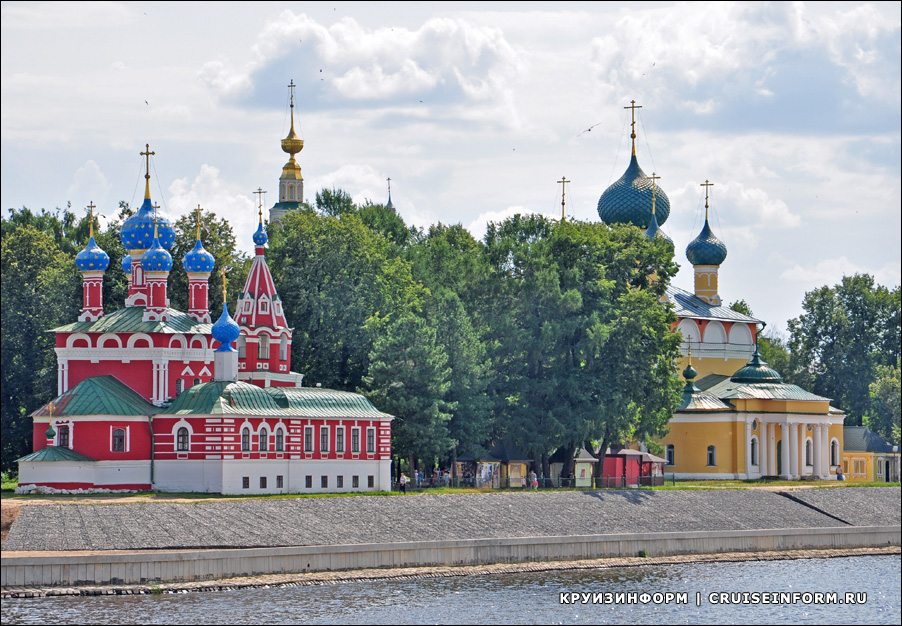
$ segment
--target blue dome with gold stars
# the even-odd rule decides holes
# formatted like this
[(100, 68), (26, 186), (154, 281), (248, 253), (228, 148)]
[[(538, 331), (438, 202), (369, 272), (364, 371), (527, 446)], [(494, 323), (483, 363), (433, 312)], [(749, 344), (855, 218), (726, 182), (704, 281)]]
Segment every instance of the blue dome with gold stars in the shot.
[(97, 245), (95, 240), (92, 236), (84, 249), (76, 255), (76, 264), (80, 271), (84, 272), (91, 271), (104, 271), (108, 268), (110, 260), (109, 255)]
[(216, 352), (233, 352), (236, 350), (231, 345), (240, 335), (240, 327), (229, 314), (227, 304), (223, 303), (223, 311), (219, 319), (213, 324), (211, 333), (214, 339), (222, 344), (216, 350)]
[(215, 265), (215, 261), (213, 255), (204, 249), (201, 241), (198, 239), (193, 249), (186, 254), (182, 261), (182, 263), (187, 273), (211, 273)]
[(258, 226), (258, 228), (255, 232), (253, 236), (253, 240), (256, 245), (261, 246), (266, 244), (268, 238), (261, 221)]
[(122, 268), (127, 275), (131, 275), (131, 270), (132, 260), (130, 256), (126, 255), (123, 259), (121, 263)]
[(707, 218), (704, 227), (699, 235), (687, 246), (686, 255), (692, 265), (698, 265), (721, 266), (727, 255), (727, 250), (725, 244), (716, 237), (711, 230)]
[(170, 272), (173, 262), (171, 254), (163, 248), (158, 237), (153, 239), (153, 246), (148, 249), (142, 256), (142, 266), (144, 271), (153, 272)]
[[(146, 250), (152, 246), (154, 239), (154, 211), (150, 198), (145, 198), (140, 210), (126, 220), (120, 231), (120, 238), (126, 250)], [(161, 246), (167, 250), (171, 248), (175, 237), (175, 231), (170, 221), (164, 217), (157, 215), (158, 229), (158, 236)]]
[[(639, 165), (635, 154), (633, 154), (629, 165), (623, 176), (606, 189), (599, 200), (597, 209), (600, 218), (605, 224), (623, 223), (632, 224), (642, 229), (647, 229), (651, 221), (653, 184)], [(669, 216), (670, 210), (669, 199), (661, 188), (657, 187), (655, 192), (656, 198), (656, 216), (659, 225), (663, 225)]]

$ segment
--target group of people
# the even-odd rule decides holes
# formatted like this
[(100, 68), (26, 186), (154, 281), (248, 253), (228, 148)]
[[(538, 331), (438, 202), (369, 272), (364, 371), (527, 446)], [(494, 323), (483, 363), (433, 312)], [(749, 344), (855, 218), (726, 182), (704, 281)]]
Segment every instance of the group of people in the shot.
[(440, 486), (449, 487), (451, 484), (451, 473), (450, 469), (444, 469), (434, 468), (431, 478), (427, 478), (423, 471), (419, 470), (415, 470), (410, 478), (402, 472), (398, 481), (399, 488), (402, 493), (406, 493), (406, 489), (408, 485), (412, 485), (417, 488), (428, 487), (436, 487)]

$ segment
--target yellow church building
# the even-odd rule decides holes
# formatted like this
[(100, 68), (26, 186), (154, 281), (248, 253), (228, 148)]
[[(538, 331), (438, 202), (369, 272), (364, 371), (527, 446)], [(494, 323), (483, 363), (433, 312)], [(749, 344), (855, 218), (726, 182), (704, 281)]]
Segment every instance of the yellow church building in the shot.
[[(706, 219), (700, 234), (687, 246), (686, 254), (694, 273), (694, 293), (670, 286), (665, 294), (678, 319), (675, 327), (683, 336), (680, 368), (686, 381), (682, 401), (669, 423), (670, 432), (662, 439), (667, 463), (665, 471), (685, 479), (756, 479), (764, 476), (834, 480), (842, 462), (844, 412), (830, 406), (830, 400), (783, 382), (782, 377), (762, 360), (757, 349), (757, 335), (764, 322), (723, 306), (719, 295), (718, 272), (727, 255), (726, 245), (715, 236), (708, 221), (708, 189), (712, 184), (706, 181)], [(646, 176), (636, 156), (635, 109), (639, 107), (633, 102), (632, 145), (632, 156), (628, 170), (603, 193), (598, 204), (598, 213), (604, 223), (631, 223), (642, 229), (649, 238), (658, 237), (671, 241), (661, 229), (671, 211), (666, 193), (656, 185), (656, 175)]]

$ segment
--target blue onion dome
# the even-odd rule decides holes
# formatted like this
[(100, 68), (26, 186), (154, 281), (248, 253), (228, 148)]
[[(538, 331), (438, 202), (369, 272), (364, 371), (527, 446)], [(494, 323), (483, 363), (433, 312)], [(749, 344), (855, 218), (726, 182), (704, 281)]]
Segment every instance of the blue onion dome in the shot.
[(91, 237), (85, 249), (78, 253), (76, 257), (76, 264), (79, 270), (83, 272), (92, 271), (104, 271), (108, 268), (110, 261), (109, 255), (96, 244), (95, 239)]
[(212, 327), (212, 335), (215, 340), (219, 341), (221, 345), (216, 351), (219, 352), (234, 352), (235, 350), (231, 345), (240, 335), (240, 329), (238, 325), (230, 315), (226, 303), (223, 303), (223, 311), (220, 317)]
[(171, 270), (173, 263), (172, 257), (168, 251), (163, 248), (158, 237), (153, 239), (153, 246), (146, 251), (142, 256), (142, 266), (145, 271), (154, 272), (167, 272)]
[(700, 234), (687, 246), (686, 253), (688, 259), (692, 265), (702, 265), (721, 266), (727, 255), (727, 250), (725, 244), (716, 237), (711, 230), (707, 218), (704, 227)]
[[(139, 211), (127, 219), (120, 230), (120, 238), (126, 250), (146, 250), (152, 246), (154, 238), (154, 210), (150, 199), (145, 199)], [(170, 249), (174, 241), (175, 231), (170, 221), (164, 217), (157, 215), (158, 229), (158, 237), (163, 248)]]
[[(602, 195), (598, 203), (598, 214), (605, 224), (623, 223), (632, 224), (644, 230), (648, 228), (652, 214), (652, 199), (653, 187), (652, 180), (647, 177), (639, 165), (636, 156), (632, 155), (629, 166), (621, 178), (614, 182)], [(656, 214), (659, 225), (663, 225), (669, 216), (670, 210), (669, 198), (659, 186), (656, 189)]]
[(738, 370), (731, 378), (731, 382), (744, 383), (783, 383), (782, 376), (775, 370), (769, 367), (767, 363), (761, 359), (757, 345), (749, 363)]
[(258, 228), (255, 232), (253, 236), (253, 242), (258, 246), (266, 245), (268, 238), (263, 226), (262, 222), (259, 222)]
[(132, 258), (127, 254), (122, 260), (121, 264), (122, 268), (127, 275), (131, 275)]
[(204, 273), (208, 274), (212, 272), (215, 262), (213, 255), (204, 249), (201, 241), (198, 239), (193, 249), (186, 254), (182, 261), (182, 263), (187, 273)]

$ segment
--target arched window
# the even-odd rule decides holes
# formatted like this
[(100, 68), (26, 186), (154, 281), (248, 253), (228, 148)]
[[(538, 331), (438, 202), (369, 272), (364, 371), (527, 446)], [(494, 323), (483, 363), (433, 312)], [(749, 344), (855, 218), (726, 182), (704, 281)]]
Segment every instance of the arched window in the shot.
[(282, 335), (280, 343), (279, 358), (282, 362), (283, 361), (287, 360), (288, 342), (288, 338), (287, 335)]
[(292, 201), (294, 200), (294, 188), (293, 186), (289, 186), (288, 188), (289, 194), (289, 200)]
[(237, 342), (238, 354), (238, 358), (242, 359), (246, 358), (246, 341), (243, 335), (238, 338)]
[(751, 465), (756, 466), (759, 464), (758, 457), (758, 440), (756, 437), (752, 437), (750, 445), (751, 451)]
[(258, 360), (269, 360), (269, 337), (265, 334), (260, 336), (258, 346)]
[(195, 378), (193, 384), (196, 385), (200, 384), (201, 383), (201, 379), (199, 378)]
[(176, 380), (176, 395), (180, 395), (183, 390), (184, 386), (184, 380), (180, 378)]
[(716, 466), (716, 447), (712, 445), (707, 447), (707, 466)]
[(667, 444), (665, 451), (666, 460), (666, 464), (670, 466), (675, 465), (675, 449), (673, 444)]
[(69, 448), (69, 433), (70, 435), (69, 426), (58, 426), (58, 447)]
[(125, 452), (125, 431), (122, 429), (114, 429), (112, 435), (112, 452)]
[(246, 427), (242, 429), (241, 442), (241, 447), (242, 451), (250, 451), (250, 429)]
[(262, 452), (268, 451), (268, 432), (265, 428), (261, 426), (259, 433), (259, 450)]
[(812, 455), (812, 439), (806, 439), (805, 444), (805, 462), (806, 466), (813, 466)]
[(284, 433), (281, 427), (277, 429), (275, 435), (275, 449), (278, 453), (284, 451)]
[(177, 430), (177, 451), (183, 452), (187, 452), (189, 449), (189, 433), (187, 428), (182, 427)]
[(839, 445), (837, 439), (832, 439), (830, 447), (830, 464), (834, 466), (839, 466)]

